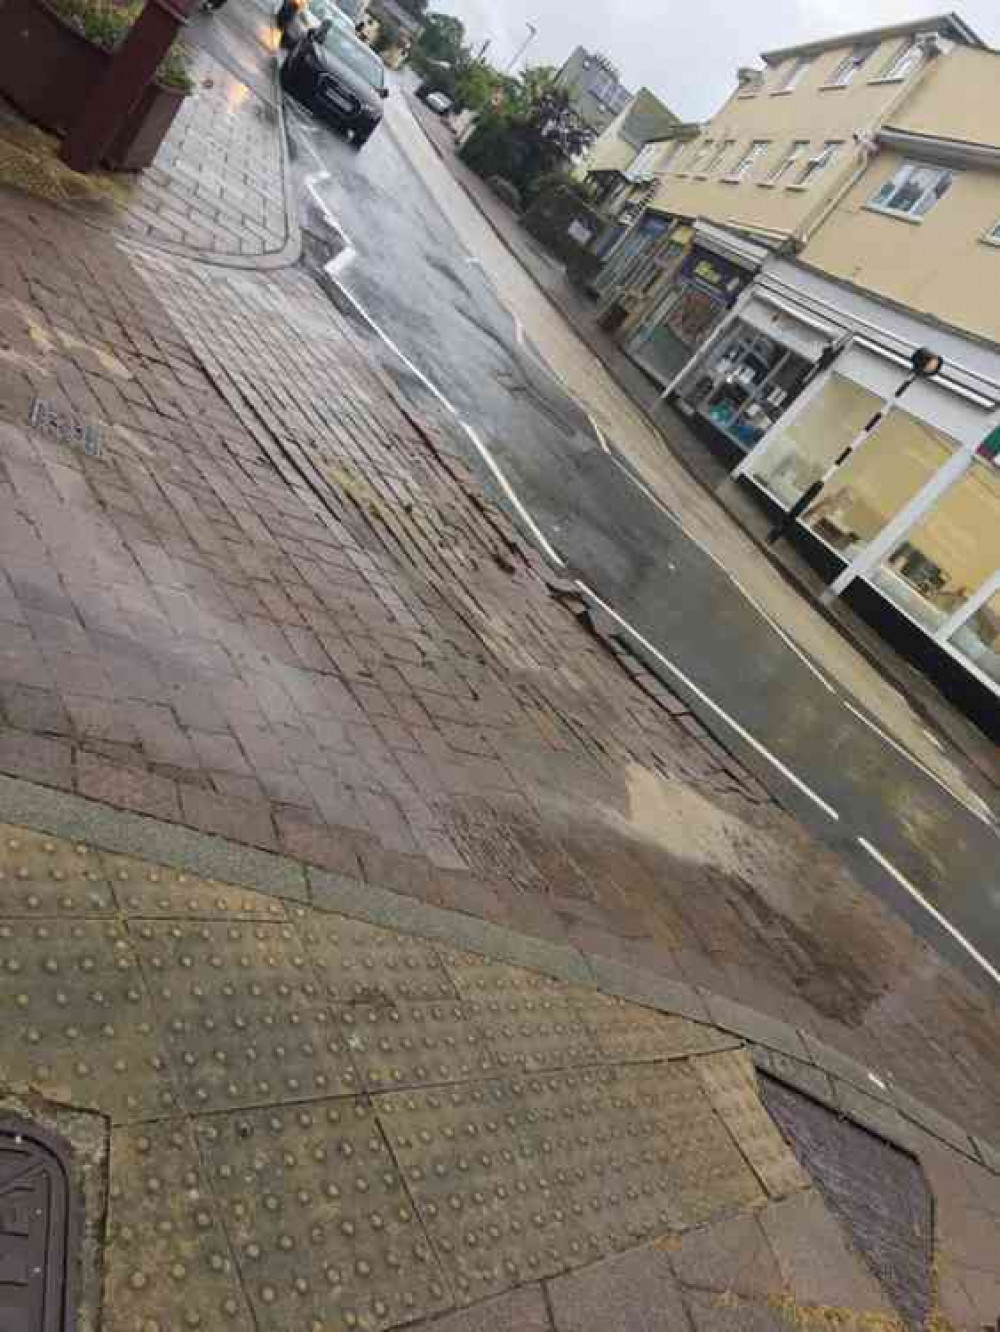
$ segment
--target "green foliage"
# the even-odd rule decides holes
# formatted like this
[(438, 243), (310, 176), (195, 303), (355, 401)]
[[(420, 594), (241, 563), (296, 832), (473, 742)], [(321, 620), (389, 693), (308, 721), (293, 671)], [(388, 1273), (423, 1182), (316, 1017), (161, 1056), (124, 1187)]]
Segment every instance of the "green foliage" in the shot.
[(555, 71), (547, 67), (536, 67), (525, 71), (516, 90), (509, 89), (502, 107), (488, 109), (480, 117), (476, 128), (463, 147), (461, 155), (470, 167), (485, 178), (498, 176), (511, 181), (525, 198), (533, 197), (538, 191), (540, 181), (565, 172), (569, 164), (589, 147), (593, 140), (593, 133), (577, 115), (565, 91), (554, 86)]
[(483, 61), (471, 61), (460, 68), (456, 75), (453, 100), (458, 107), (479, 113), (490, 104), (492, 96), (500, 85), (499, 76)]
[[(111, 0), (47, 0), (53, 10), (86, 38), (105, 51), (114, 51), (121, 43), (145, 6), (140, 0), (118, 5)], [(157, 71), (156, 81), (163, 86), (190, 93), (194, 86), (189, 73), (190, 57), (186, 47), (178, 41), (171, 47)]]
[(432, 13), (427, 15), (422, 32), (417, 44), (417, 49), (428, 60), (441, 61), (454, 66), (460, 63), (467, 54), (465, 44), (465, 28), (461, 21), (453, 16), (439, 13)]

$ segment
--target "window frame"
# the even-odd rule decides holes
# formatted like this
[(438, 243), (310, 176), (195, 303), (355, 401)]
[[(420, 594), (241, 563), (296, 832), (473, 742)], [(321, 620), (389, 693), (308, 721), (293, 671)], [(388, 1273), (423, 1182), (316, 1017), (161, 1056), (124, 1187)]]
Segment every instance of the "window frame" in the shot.
[(710, 179), (720, 170), (724, 159), (739, 142), (736, 138), (729, 138), (717, 142), (717, 151), (702, 171), (696, 173), (699, 179)]
[(794, 58), (792, 65), (782, 82), (774, 89), (770, 95), (775, 96), (789, 94), (796, 90), (801, 83), (804, 76), (815, 63), (815, 56), (806, 55)]
[(1000, 218), (983, 234), (982, 239), (984, 243), (996, 248), (1000, 248)]
[(856, 76), (876, 53), (878, 49), (878, 44), (864, 44), (853, 47), (850, 53), (842, 59), (834, 69), (826, 82), (821, 86), (825, 89), (841, 89), (850, 87), (853, 83)]
[(757, 182), (761, 187), (778, 188), (787, 173), (795, 168), (796, 164), (800, 162), (810, 146), (811, 140), (793, 140), (786, 154), (773, 169), (769, 176)]
[[(924, 55), (924, 49), (917, 37), (913, 36), (904, 40), (893, 54), (882, 73), (870, 82), (885, 83), (905, 82), (916, 70), (922, 62)], [(899, 73), (898, 70), (912, 53), (916, 58)]]
[(712, 138), (707, 138), (700, 143), (695, 142), (690, 164), (686, 165), (684, 170), (677, 172), (678, 176), (687, 177), (693, 176), (697, 177), (700, 173), (700, 167), (703, 159), (707, 162), (709, 150), (713, 149), (717, 141)]
[(738, 184), (745, 180), (757, 161), (772, 147), (774, 141), (770, 139), (752, 139), (744, 154), (736, 163), (731, 172), (722, 178), (725, 182)]
[[(785, 187), (790, 189), (807, 190), (816, 178), (825, 173), (832, 163), (838, 152), (846, 144), (844, 139), (834, 141), (824, 141), (821, 150), (806, 162), (805, 169), (798, 179)], [(825, 156), (825, 160), (819, 161)]]
[[(958, 174), (954, 169), (933, 164), (907, 160), (900, 164), (889, 178), (885, 180), (865, 206), (868, 211), (913, 224), (919, 224), (948, 193)], [(924, 188), (914, 202), (914, 209), (906, 210), (892, 207), (885, 203), (875, 202), (888, 186), (894, 186), (893, 196), (905, 187), (908, 179), (898, 180), (905, 172), (909, 175), (917, 171), (927, 171), (937, 173), (934, 183)], [(933, 197), (924, 212), (913, 211), (929, 194)], [(947, 178), (947, 183), (942, 193), (935, 192), (943, 176)]]

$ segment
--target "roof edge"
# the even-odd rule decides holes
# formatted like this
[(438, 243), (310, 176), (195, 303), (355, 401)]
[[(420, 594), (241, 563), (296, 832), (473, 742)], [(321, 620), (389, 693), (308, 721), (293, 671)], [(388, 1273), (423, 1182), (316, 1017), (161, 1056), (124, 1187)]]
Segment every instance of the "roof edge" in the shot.
[(945, 32), (965, 44), (985, 50), (992, 49), (957, 12), (952, 11), (916, 20), (833, 36), (762, 53), (760, 58), (768, 65), (775, 65), (793, 56), (804, 56), (877, 39), (883, 40), (929, 31)]

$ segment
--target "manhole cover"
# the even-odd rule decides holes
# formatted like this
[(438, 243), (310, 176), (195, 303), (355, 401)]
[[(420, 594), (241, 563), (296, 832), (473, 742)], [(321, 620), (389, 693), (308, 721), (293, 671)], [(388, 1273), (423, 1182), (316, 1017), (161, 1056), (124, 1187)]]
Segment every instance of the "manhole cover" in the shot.
[(810, 1172), (831, 1210), (836, 1214), (906, 1325), (913, 1330), (924, 1329), (932, 1309), (933, 1199), (922, 1169), (915, 1158), (808, 1097), (767, 1076), (758, 1075), (762, 1099), (803, 1166)]
[(4, 1332), (70, 1332), (74, 1324), (69, 1276), (71, 1255), (74, 1247), (74, 1219), (68, 1174), (55, 1139), (25, 1121), (0, 1118), (0, 1329)]

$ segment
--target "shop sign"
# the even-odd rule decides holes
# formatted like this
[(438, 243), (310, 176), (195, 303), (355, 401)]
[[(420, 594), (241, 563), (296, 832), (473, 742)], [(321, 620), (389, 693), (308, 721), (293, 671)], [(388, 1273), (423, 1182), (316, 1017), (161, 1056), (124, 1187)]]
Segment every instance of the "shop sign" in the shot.
[(695, 249), (683, 263), (680, 275), (690, 284), (731, 306), (749, 280), (749, 275), (735, 265), (720, 257), (700, 249)]

